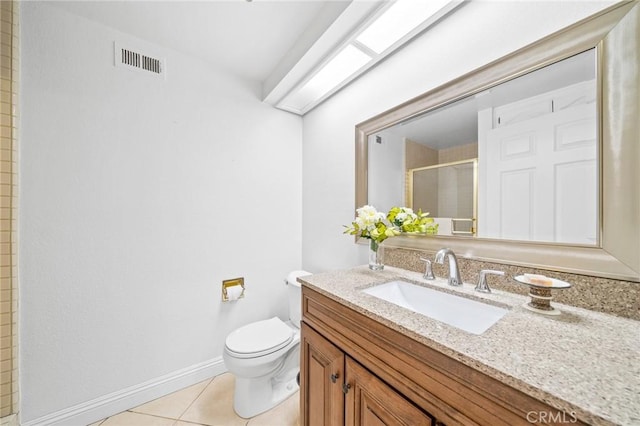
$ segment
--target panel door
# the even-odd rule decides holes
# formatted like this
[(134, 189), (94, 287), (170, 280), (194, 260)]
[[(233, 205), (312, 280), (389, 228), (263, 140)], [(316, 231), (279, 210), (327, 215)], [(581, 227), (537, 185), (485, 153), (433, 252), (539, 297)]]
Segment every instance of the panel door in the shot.
[(302, 409), (301, 416), (301, 423), (305, 426), (339, 426), (344, 425), (344, 396), (342, 388), (344, 381), (344, 353), (339, 349), (303, 322), (301, 326), (301, 366), (300, 385), (301, 405)]
[(595, 108), (591, 105), (582, 105), (491, 130), (487, 134), (486, 158), (484, 164), (487, 184), (480, 188), (486, 200), (485, 226), (481, 237), (521, 240), (577, 243), (593, 245), (597, 243), (597, 219), (598, 181)]
[(346, 386), (346, 426), (389, 426), (394, 425), (425, 426), (434, 425), (432, 417), (414, 405), (347, 355), (346, 360)]

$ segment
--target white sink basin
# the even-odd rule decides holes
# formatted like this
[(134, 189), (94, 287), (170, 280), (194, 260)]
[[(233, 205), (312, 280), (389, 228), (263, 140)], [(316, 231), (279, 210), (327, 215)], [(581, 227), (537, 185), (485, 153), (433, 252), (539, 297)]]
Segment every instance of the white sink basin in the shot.
[(361, 290), (365, 293), (384, 300), (471, 333), (480, 335), (504, 316), (509, 310), (503, 308), (484, 303), (402, 281), (394, 281)]

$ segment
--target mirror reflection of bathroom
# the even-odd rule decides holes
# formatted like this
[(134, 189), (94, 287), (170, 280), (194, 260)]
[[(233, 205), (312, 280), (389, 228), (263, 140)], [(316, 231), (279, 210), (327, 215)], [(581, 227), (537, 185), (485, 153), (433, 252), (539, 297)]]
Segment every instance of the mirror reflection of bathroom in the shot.
[(474, 235), (475, 231), (474, 223), (476, 216), (477, 159), (472, 159), (431, 166), (413, 168), (407, 171), (407, 205), (417, 211), (428, 212), (438, 225), (438, 235)]
[[(398, 205), (413, 205), (431, 213), (438, 223), (451, 223), (450, 218), (476, 219), (476, 224), (466, 224), (467, 229), (478, 237), (517, 240), (597, 245), (599, 195), (597, 117), (596, 49), (592, 49), (398, 124), (369, 137), (368, 158), (368, 202), (382, 210)], [(425, 205), (420, 200), (426, 198), (438, 199), (444, 183), (451, 189), (460, 176), (450, 171), (447, 179), (441, 175), (431, 194), (411, 183), (407, 177), (415, 174), (412, 170), (478, 158), (478, 178), (473, 187), (477, 193), (477, 214), (441, 211), (442, 201)], [(446, 226), (440, 225), (438, 235), (450, 235)], [(462, 227), (462, 221), (449, 226), (454, 229)], [(470, 193), (467, 189), (459, 188), (457, 194)]]

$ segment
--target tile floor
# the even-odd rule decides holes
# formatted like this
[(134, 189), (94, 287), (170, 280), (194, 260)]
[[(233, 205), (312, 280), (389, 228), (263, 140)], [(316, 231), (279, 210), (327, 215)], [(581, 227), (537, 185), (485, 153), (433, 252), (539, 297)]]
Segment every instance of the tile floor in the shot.
[(228, 372), (215, 377), (105, 419), (89, 426), (190, 426), (198, 425), (221, 426), (299, 426), (299, 391), (280, 404), (269, 411), (250, 419), (244, 419), (236, 415), (232, 407), (233, 403), (234, 376)]

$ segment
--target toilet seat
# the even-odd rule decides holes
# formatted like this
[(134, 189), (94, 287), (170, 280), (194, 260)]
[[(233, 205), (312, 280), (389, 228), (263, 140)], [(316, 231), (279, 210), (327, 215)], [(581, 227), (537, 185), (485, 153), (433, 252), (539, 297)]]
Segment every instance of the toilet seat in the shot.
[(281, 320), (277, 317), (269, 319), (255, 322), (239, 328), (229, 334), (226, 339), (225, 346), (228, 354), (236, 358), (254, 358), (270, 354), (279, 350), (286, 346), (293, 340), (294, 332), (292, 328), (288, 326)]

